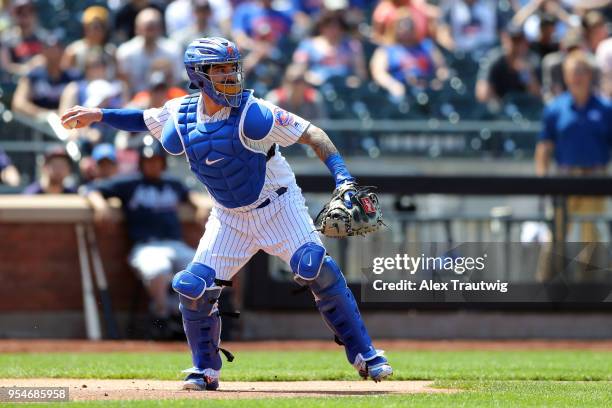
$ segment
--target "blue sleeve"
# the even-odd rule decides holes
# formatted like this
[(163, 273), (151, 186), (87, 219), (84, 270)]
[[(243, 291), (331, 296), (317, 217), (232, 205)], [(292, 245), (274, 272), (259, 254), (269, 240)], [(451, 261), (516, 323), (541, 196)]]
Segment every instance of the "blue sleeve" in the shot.
[(181, 141), (180, 136), (176, 130), (173, 120), (170, 117), (165, 123), (162, 132), (161, 138), (160, 140), (162, 145), (167, 152), (173, 155), (178, 155), (183, 153), (184, 151), (183, 145)]
[(10, 159), (2, 149), (0, 147), (0, 171), (4, 170), (4, 169), (12, 164)]
[(246, 137), (252, 140), (261, 140), (269, 133), (272, 128), (274, 120), (271, 110), (266, 106), (257, 102), (253, 102), (249, 107), (245, 115), (243, 125), (243, 132)]
[(144, 120), (143, 110), (133, 109), (102, 109), (102, 118), (101, 122), (109, 125), (117, 129), (132, 132), (144, 132), (148, 130)]
[(332, 174), (334, 178), (336, 186), (337, 187), (346, 182), (351, 181), (355, 181), (355, 178), (351, 176), (340, 154), (336, 153), (329, 156), (325, 161), (325, 163), (329, 170)]
[(543, 115), (543, 119), (542, 128), (539, 137), (539, 141), (548, 141), (555, 142), (557, 138), (556, 132), (557, 116), (555, 113), (555, 109), (552, 105), (548, 105), (545, 109)]

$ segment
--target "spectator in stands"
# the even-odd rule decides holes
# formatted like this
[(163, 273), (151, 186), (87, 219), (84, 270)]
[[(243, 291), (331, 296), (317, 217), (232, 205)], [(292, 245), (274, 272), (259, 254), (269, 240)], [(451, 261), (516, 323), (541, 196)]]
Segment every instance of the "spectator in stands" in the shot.
[(103, 143), (94, 147), (91, 158), (95, 161), (95, 180), (103, 180), (108, 179), (116, 175), (118, 171), (117, 160), (115, 149), (113, 145), (108, 143)]
[(498, 102), (508, 94), (515, 93), (528, 93), (535, 97), (540, 97), (540, 86), (537, 74), (538, 61), (529, 51), (528, 45), (521, 28), (511, 24), (502, 35), (502, 49), (491, 50), (481, 64), (476, 85), (476, 96), (479, 101), (485, 103)]
[(194, 258), (195, 250), (183, 242), (182, 234), (178, 214), (178, 204), (189, 203), (196, 207), (200, 222), (207, 216), (208, 208), (203, 206), (181, 182), (165, 175), (166, 161), (165, 153), (158, 142), (142, 146), (140, 153), (140, 171), (135, 174), (111, 178), (94, 184), (86, 195), (94, 210), (94, 218), (99, 222), (113, 221), (113, 213), (106, 199), (114, 196), (121, 200), (122, 208), (127, 224), (129, 236), (133, 244), (129, 257), (129, 262), (141, 278), (153, 302), (152, 311), (155, 318), (167, 323), (172, 311), (169, 301), (169, 287), (173, 272), (183, 269)]
[(96, 52), (104, 56), (108, 71), (108, 77), (115, 76), (115, 68), (114, 59), (116, 48), (113, 44), (109, 43), (109, 13), (107, 9), (101, 6), (92, 6), (85, 10), (82, 17), (83, 38), (75, 41), (66, 47), (62, 61), (63, 68), (73, 68), (77, 70), (81, 73), (85, 72), (86, 59), (92, 52)]
[(297, 65), (290, 65), (287, 69), (283, 81), (282, 86), (269, 92), (265, 99), (278, 106), (299, 116), (311, 120), (326, 118), (323, 102), (320, 93), (314, 88), (308, 85), (304, 78), (302, 70)]
[(407, 9), (399, 9), (394, 26), (395, 37), (393, 43), (381, 46), (376, 50), (371, 60), (371, 71), (373, 79), (383, 88), (387, 90), (394, 99), (401, 100), (410, 88), (421, 89), (429, 88), (432, 81), (444, 81), (448, 76), (443, 57), (431, 40), (418, 41), (412, 17)]
[(576, 25), (579, 20), (576, 16), (572, 17), (557, 0), (532, 0), (525, 3), (523, 7), (518, 10), (512, 19), (512, 24), (522, 27), (528, 41), (534, 46), (540, 45), (537, 50), (533, 50), (542, 58), (548, 53), (557, 51), (554, 47), (565, 34), (569, 28)]
[[(562, 94), (547, 105), (544, 115), (542, 131), (536, 148), (535, 159), (536, 173), (542, 177), (550, 172), (550, 164), (553, 157), (556, 164), (558, 174), (577, 176), (604, 175), (610, 158), (610, 148), (612, 144), (612, 107), (601, 100), (595, 95), (593, 88), (594, 68), (586, 51), (576, 50), (568, 54), (563, 64), (563, 75), (569, 91)], [(567, 208), (570, 215), (592, 215), (605, 213), (605, 197), (568, 197)], [(576, 242), (598, 242), (597, 228), (593, 223), (582, 223), (581, 236)], [(588, 264), (594, 248), (588, 246), (580, 255), (580, 262)], [(540, 268), (538, 279), (544, 280), (549, 278), (550, 269)], [(586, 271), (582, 270), (579, 277), (586, 277)]]
[(64, 70), (59, 66), (63, 51), (63, 47), (58, 37), (48, 36), (43, 41), (44, 45), (42, 53), (42, 64), (36, 66), (25, 76), (20, 79), (12, 100), (12, 109), (17, 112), (39, 120), (45, 120), (47, 116), (50, 112), (54, 112), (58, 109), (62, 93), (67, 85), (78, 78), (77, 73), (71, 70)]
[[(197, 0), (174, 0), (169, 3), (165, 11), (165, 24), (168, 35), (172, 37), (177, 33), (195, 24), (197, 19), (202, 18), (195, 15), (199, 12), (197, 8), (202, 6), (203, 1)], [(228, 0), (208, 0), (210, 12), (210, 18), (207, 23), (207, 29), (213, 32), (218, 32), (223, 34), (222, 36), (229, 36), (231, 29), (232, 3)]]
[(24, 76), (31, 68), (31, 59), (42, 52), (43, 46), (41, 40), (46, 37), (46, 32), (40, 28), (36, 15), (36, 11), (33, 0), (12, 0), (10, 4), (10, 12), (14, 25), (3, 32), (0, 41), (0, 66), (3, 71), (18, 76)]
[(287, 39), (291, 33), (293, 21), (291, 17), (288, 13), (277, 8), (272, 0), (253, 0), (242, 3), (235, 10), (232, 20), (232, 35), (241, 51), (250, 51), (255, 50), (260, 47), (265, 47), (269, 49), (268, 53), (282, 41)]
[(46, 153), (39, 180), (26, 187), (23, 191), (23, 194), (35, 195), (40, 194), (70, 194), (77, 193), (75, 189), (65, 186), (65, 181), (71, 172), (72, 161), (64, 149), (60, 147), (51, 148), (47, 153)]
[(171, 34), (171, 39), (181, 46), (181, 50), (185, 50), (190, 42), (197, 38), (215, 36), (220, 36), (221, 33), (213, 23), (212, 16), (213, 14), (209, 0), (190, 0), (191, 9), (193, 10), (194, 21), (190, 21), (187, 26)]
[(2, 148), (0, 148), (0, 183), (1, 183), (14, 187), (18, 187), (21, 181), (20, 175), (18, 171)]
[(348, 87), (356, 87), (365, 80), (367, 75), (363, 51), (360, 43), (348, 35), (346, 22), (340, 12), (324, 12), (317, 23), (316, 35), (311, 38), (306, 38), (300, 43), (293, 56), (293, 62), (299, 66), (305, 73), (305, 80), (312, 85), (319, 86), (333, 78), (343, 80)]
[(539, 27), (539, 34), (536, 40), (530, 42), (530, 50), (542, 60), (546, 55), (559, 51), (559, 44), (556, 40), (554, 34), (556, 23), (557, 21), (555, 16), (550, 14), (544, 14), (540, 16)]
[(172, 63), (173, 75), (174, 79), (182, 78), (184, 70), (182, 53), (178, 45), (162, 36), (162, 14), (154, 8), (148, 8), (141, 11), (136, 18), (136, 37), (120, 46), (117, 51), (119, 74), (129, 85), (132, 94), (146, 89), (149, 77), (152, 71), (151, 67), (156, 60), (166, 60)]
[(601, 77), (601, 94), (610, 101), (612, 101), (612, 38), (608, 38), (600, 43), (596, 52), (596, 59)]
[[(111, 108), (119, 108), (124, 106), (127, 95), (127, 88), (119, 81), (110, 79), (109, 73), (111, 72), (107, 56), (102, 50), (93, 48), (84, 58), (85, 78), (72, 82), (66, 86), (60, 100), (60, 111), (65, 111), (68, 107), (79, 105), (90, 107)], [(115, 131), (106, 126), (95, 124), (89, 127), (70, 131), (72, 138), (78, 140), (81, 147), (82, 153), (89, 154), (94, 144), (102, 142), (114, 142)]]
[(566, 86), (563, 78), (562, 65), (564, 60), (568, 54), (582, 47), (583, 43), (582, 31), (579, 29), (570, 29), (563, 38), (560, 45), (561, 49), (559, 51), (546, 55), (542, 61), (542, 93), (544, 101), (549, 102), (555, 97), (566, 91)]
[(120, 7), (115, 16), (113, 28), (113, 33), (117, 44), (123, 43), (131, 39), (136, 35), (138, 35), (136, 27), (137, 25), (136, 20), (139, 13), (147, 8), (152, 8), (157, 10), (161, 13), (163, 13), (164, 9), (162, 0), (129, 0)]
[(588, 51), (594, 55), (598, 47), (601, 42), (608, 38), (609, 34), (608, 29), (608, 24), (604, 16), (598, 11), (594, 10), (589, 12), (584, 16), (583, 23), (586, 44)]
[(392, 40), (393, 36), (389, 34), (389, 30), (393, 31), (397, 10), (402, 7), (408, 8), (413, 18), (417, 37), (420, 41), (429, 36), (429, 21), (439, 18), (439, 9), (424, 0), (381, 0), (374, 10), (372, 18), (373, 38), (375, 42), (382, 44)]
[(546, 175), (549, 170), (551, 157), (554, 152), (554, 157), (560, 172), (568, 174), (578, 173), (583, 174), (603, 173), (609, 161), (609, 150), (612, 143), (612, 107), (602, 102), (595, 94), (593, 88), (594, 69), (592, 62), (587, 53), (581, 50), (575, 50), (568, 54), (563, 64), (563, 75), (569, 91), (562, 94), (553, 100), (546, 108), (543, 121), (543, 130), (536, 151), (536, 171), (538, 175)]
[(480, 57), (495, 45), (498, 40), (498, 32), (500, 28), (500, 17), (497, 11), (496, 1), (490, 0), (448, 0), (443, 3), (441, 16), (436, 32), (437, 41), (443, 47), (453, 52), (474, 53), (476, 57)]
[(172, 81), (169, 80), (166, 72), (162, 71), (154, 71), (150, 77), (147, 89), (136, 94), (128, 104), (131, 107), (139, 109), (145, 109), (163, 106), (166, 101), (187, 95), (184, 89), (171, 86)]

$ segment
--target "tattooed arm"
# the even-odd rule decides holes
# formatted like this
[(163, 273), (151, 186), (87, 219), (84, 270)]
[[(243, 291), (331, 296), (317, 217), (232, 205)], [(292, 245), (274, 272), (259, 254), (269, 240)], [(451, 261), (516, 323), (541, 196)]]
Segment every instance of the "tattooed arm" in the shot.
[(334, 154), (338, 154), (338, 151), (326, 133), (321, 129), (311, 124), (297, 141), (297, 143), (308, 145), (313, 149), (321, 161), (325, 162), (328, 158), (330, 156)]
[(333, 143), (325, 132), (321, 129), (311, 124), (296, 142), (310, 146), (316, 153), (320, 160), (324, 162), (332, 174), (334, 178), (337, 187), (347, 182), (354, 182), (355, 178), (351, 176), (342, 158)]

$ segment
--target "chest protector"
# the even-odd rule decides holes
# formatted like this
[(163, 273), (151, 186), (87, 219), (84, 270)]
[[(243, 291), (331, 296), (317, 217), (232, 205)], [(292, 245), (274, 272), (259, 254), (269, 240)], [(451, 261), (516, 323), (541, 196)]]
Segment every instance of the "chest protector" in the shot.
[(244, 147), (239, 136), (239, 125), (241, 114), (252, 91), (244, 91), (241, 106), (232, 109), (228, 119), (217, 122), (207, 123), (197, 123), (197, 110), (199, 94), (188, 95), (182, 99), (177, 115), (180, 136), (183, 141), (191, 169), (198, 178), (207, 188), (216, 201), (227, 208), (235, 208), (251, 204), (257, 200), (264, 184), (266, 169), (266, 154), (252, 151)]

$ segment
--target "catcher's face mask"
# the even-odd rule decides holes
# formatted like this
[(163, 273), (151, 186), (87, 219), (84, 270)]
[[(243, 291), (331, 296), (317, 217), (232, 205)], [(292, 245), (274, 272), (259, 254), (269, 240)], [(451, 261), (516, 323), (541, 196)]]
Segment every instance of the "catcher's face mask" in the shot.
[(216, 101), (220, 101), (222, 105), (235, 107), (240, 106), (242, 94), (244, 88), (242, 66), (240, 61), (225, 63), (201, 64), (196, 66), (196, 72), (202, 76), (208, 84), (214, 96), (209, 94)]

